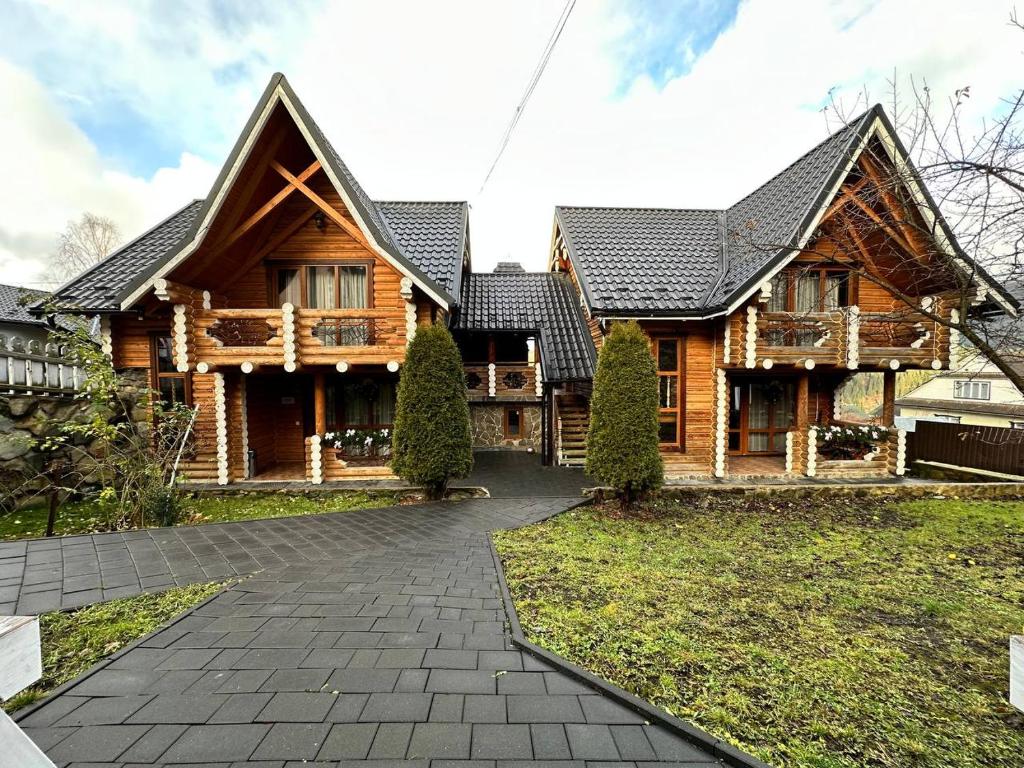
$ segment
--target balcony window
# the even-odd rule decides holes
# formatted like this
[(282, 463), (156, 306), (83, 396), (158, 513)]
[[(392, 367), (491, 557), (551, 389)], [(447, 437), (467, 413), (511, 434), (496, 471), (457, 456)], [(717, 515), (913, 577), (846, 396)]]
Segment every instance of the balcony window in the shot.
[(358, 309), (372, 306), (370, 265), (366, 263), (357, 264), (289, 265), (278, 266), (274, 270), (273, 288), (279, 306), (289, 302), (296, 307), (327, 309)]
[(850, 274), (848, 270), (820, 267), (802, 267), (794, 269), (786, 270), (776, 275), (771, 281), (772, 291), (765, 311), (774, 312), (808, 313), (833, 311), (849, 306), (851, 302), (850, 285)]
[(958, 399), (983, 400), (989, 400), (991, 395), (990, 388), (990, 382), (983, 381), (958, 380), (954, 382), (954, 397)]

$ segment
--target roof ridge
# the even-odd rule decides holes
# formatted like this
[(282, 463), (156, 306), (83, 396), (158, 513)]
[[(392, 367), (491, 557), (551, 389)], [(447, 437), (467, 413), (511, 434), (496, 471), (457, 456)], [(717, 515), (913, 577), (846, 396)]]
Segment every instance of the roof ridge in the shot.
[(721, 208), (677, 208), (653, 206), (587, 206), (565, 205), (555, 205), (556, 210), (598, 210), (607, 211), (611, 210), (632, 211), (653, 211), (676, 212), (690, 212), (717, 213), (729, 209)]
[(391, 199), (389, 200), (373, 200), (373, 202), (379, 205), (409, 204), (424, 205), (459, 205), (463, 206), (468, 205), (468, 200), (399, 200)]
[(855, 127), (860, 128), (868, 114), (875, 114), (881, 105), (876, 104), (862, 113), (857, 117), (831, 133), (774, 174), (727, 208), (726, 211), (737, 207), (768, 185), (804, 160), (845, 131)]

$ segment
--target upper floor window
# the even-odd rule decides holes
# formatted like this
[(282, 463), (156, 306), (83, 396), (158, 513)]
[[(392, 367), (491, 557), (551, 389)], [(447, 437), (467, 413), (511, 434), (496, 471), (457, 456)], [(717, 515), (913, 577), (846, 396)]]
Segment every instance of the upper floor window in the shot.
[(848, 270), (814, 266), (788, 269), (777, 274), (771, 281), (772, 291), (767, 308), (768, 312), (786, 312), (803, 313), (832, 311), (851, 305), (850, 274)]
[(954, 382), (954, 397), (961, 399), (984, 400), (989, 400), (991, 394), (990, 390), (991, 386), (990, 382), (984, 381), (958, 380)]
[(290, 303), (297, 307), (328, 309), (340, 308), (349, 309), (367, 308), (370, 304), (370, 273), (368, 264), (332, 264), (328, 265), (308, 265), (282, 266), (274, 269), (274, 287), (278, 304)]

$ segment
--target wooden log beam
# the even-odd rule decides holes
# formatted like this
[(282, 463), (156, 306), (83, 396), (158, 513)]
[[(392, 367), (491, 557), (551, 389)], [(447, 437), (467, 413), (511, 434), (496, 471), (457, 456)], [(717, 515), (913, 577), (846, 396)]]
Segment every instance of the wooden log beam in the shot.
[(315, 429), (317, 435), (323, 435), (327, 430), (326, 397), (325, 376), (323, 372), (318, 372), (314, 374), (314, 403)]
[(300, 228), (309, 221), (318, 208), (314, 205), (310, 205), (301, 215), (297, 217), (276, 235), (257, 250), (244, 262), (237, 274), (244, 274), (257, 265), (268, 255), (278, 248)]
[(853, 184), (844, 185), (841, 189), (839, 194), (823, 215), (820, 224), (823, 225), (833, 217), (865, 186), (867, 182), (867, 178), (862, 178)]
[(882, 169), (866, 153), (861, 156), (862, 168), (878, 189), (885, 204), (893, 214), (901, 233), (905, 233), (908, 243), (914, 247), (920, 255), (927, 254), (928, 248), (926, 240), (915, 224), (905, 221), (914, 217), (896, 196), (884, 178)]
[(909, 256), (917, 260), (918, 254), (902, 235), (880, 217), (881, 216), (864, 201), (857, 196), (853, 196), (849, 200), (862, 211), (880, 228)]
[(260, 207), (232, 232), (218, 243), (211, 251), (210, 257), (217, 256), (246, 234), (294, 192), (304, 185), (304, 182), (320, 169), (319, 161), (315, 161), (306, 168), (297, 176), (290, 174), (276, 160), (271, 162), (271, 166), (280, 173), (283, 171), (289, 175), (285, 178), (290, 182), (286, 186)]
[(295, 188), (309, 199), (319, 208), (336, 224), (348, 233), (358, 242), (368, 249), (373, 250), (362, 232), (357, 226), (349, 222), (345, 217), (305, 184), (303, 180), (295, 176), (276, 161), (273, 161), (270, 166), (292, 184)]
[(882, 426), (891, 427), (895, 424), (896, 375), (896, 370), (887, 370), (883, 372), (883, 391), (882, 414)]

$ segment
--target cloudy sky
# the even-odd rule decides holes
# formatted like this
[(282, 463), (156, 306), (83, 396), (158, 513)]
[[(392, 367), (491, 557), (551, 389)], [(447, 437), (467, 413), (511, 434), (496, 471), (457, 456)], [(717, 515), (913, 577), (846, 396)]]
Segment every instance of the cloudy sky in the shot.
[(87, 211), (111, 217), (129, 239), (195, 197), (203, 197), (271, 73), (281, 70), (370, 194), (379, 199), (469, 199), (474, 263), (481, 271), (509, 258), (543, 270), (554, 204), (720, 207), (729, 205), (822, 139), (836, 120), (825, 108), (832, 93), (853, 113), (866, 88), (872, 101), (887, 101), (888, 81), (926, 80), (937, 97), (971, 85), (970, 118), (978, 121), (998, 108), (999, 100), (1022, 83), (1024, 37), (1007, 25), (1013, 3), (1002, 0), (744, 0), (580, 0), (495, 174), (480, 191), (499, 141), (562, 9), (562, 0), (349, 2), (340, 0), (238, 1), (0, 0), (0, 91), (5, 101), (0, 124), (0, 282), (42, 286), (41, 266), (65, 223)]

